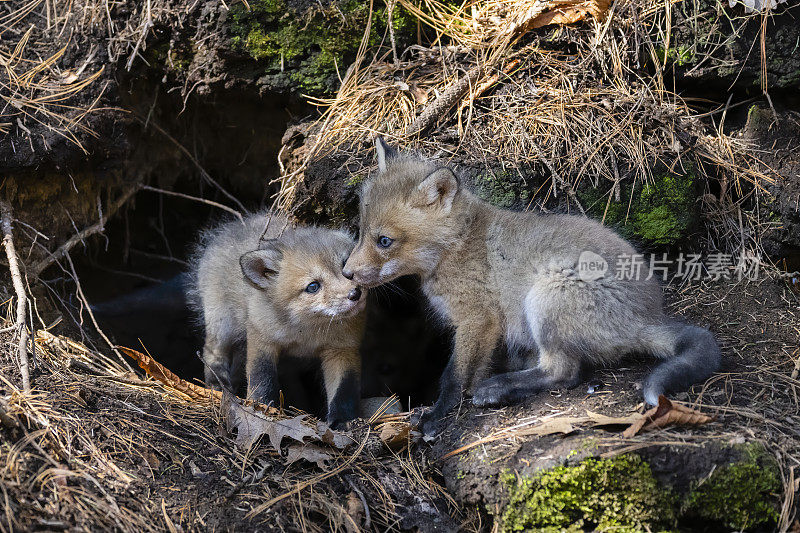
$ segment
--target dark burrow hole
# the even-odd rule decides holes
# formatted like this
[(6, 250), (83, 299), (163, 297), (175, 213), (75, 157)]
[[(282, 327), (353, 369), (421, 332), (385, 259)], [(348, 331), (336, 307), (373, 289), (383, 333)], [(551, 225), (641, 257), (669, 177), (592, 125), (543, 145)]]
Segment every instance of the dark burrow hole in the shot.
[[(201, 383), (204, 369), (200, 356), (203, 342), (202, 322), (188, 309), (183, 274), (189, 269), (188, 260), (201, 230), (232, 216), (204, 203), (145, 190), (137, 193), (136, 199), (106, 225), (104, 236), (89, 241), (83, 253), (72, 253), (80, 282), (102, 328), (114, 343), (150, 353), (154, 358), (184, 379)], [(277, 189), (270, 181), (277, 176), (277, 153), (283, 131), (298, 111), (291, 102), (275, 98), (268, 104), (232, 96), (236, 102), (190, 103), (177, 120), (169, 125), (173, 135), (202, 153), (202, 166), (248, 209), (253, 210), (264, 204)], [(416, 281), (412, 277), (370, 292), (366, 332), (362, 347), (362, 398), (396, 394), (405, 408), (432, 403), (449, 350), (449, 334), (434, 327)], [(158, 163), (150, 167), (149, 185), (234, 206), (226, 196), (202, 181), (187, 158), (160, 157), (157, 150), (170, 147), (154, 134), (143, 134), (142, 144), (150, 147), (146, 150), (136, 149)], [(319, 367), (308, 362), (283, 360), (278, 366), (285, 403), (323, 417), (326, 411)], [(163, 99), (153, 117), (169, 116), (169, 99)], [(77, 318), (79, 307), (72, 297), (70, 313)], [(240, 146), (230, 142), (230, 138), (242, 139)], [(84, 314), (84, 324), (91, 324)]]

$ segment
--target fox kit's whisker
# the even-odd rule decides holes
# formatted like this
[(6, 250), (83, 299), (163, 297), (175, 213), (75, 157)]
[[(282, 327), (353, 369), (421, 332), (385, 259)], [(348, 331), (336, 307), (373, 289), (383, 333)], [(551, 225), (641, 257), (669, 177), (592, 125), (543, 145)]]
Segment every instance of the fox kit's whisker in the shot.
[[(277, 366), (282, 355), (321, 358), (328, 399), (328, 423), (335, 424), (356, 417), (359, 396), (360, 362), (358, 351), (363, 331), (365, 295), (357, 283), (342, 276), (341, 266), (353, 246), (352, 238), (344, 232), (312, 227), (289, 228), (286, 218), (273, 213), (272, 222), (264, 233), (265, 212), (247, 217), (243, 226), (238, 220), (214, 228), (203, 236), (194, 261), (192, 303), (203, 317), (206, 336), (203, 358), (206, 365), (206, 380), (209, 385), (241, 389), (246, 382), (248, 396), (266, 403), (278, 401)], [(238, 350), (241, 340), (246, 340), (246, 350)], [(335, 357), (336, 364), (325, 363), (327, 357)], [(235, 369), (245, 369), (241, 376)]]
[[(360, 238), (344, 267), (344, 275), (364, 286), (374, 287), (404, 275), (418, 275), (436, 317), (454, 328), (454, 353), (441, 379), (439, 399), (422, 421), (425, 433), (436, 432), (439, 420), (457, 403), (464, 391), (472, 392), (474, 404), (499, 405), (515, 401), (546, 388), (575, 385), (585, 365), (617, 365), (626, 354), (641, 352), (665, 359), (646, 380), (643, 390), (646, 401), (653, 404), (663, 392), (683, 389), (708, 377), (719, 367), (720, 351), (710, 331), (681, 323), (664, 315), (661, 289), (653, 278), (648, 280), (646, 264), (638, 277), (618, 279), (612, 270), (618, 258), (635, 255), (635, 249), (614, 231), (591, 219), (566, 215), (521, 213), (495, 208), (465, 189), (454, 172), (439, 163), (394, 151), (379, 137), (376, 142), (378, 173), (361, 184)], [(493, 376), (492, 358), (495, 353), (527, 353), (521, 358), (528, 367), (522, 371)]]

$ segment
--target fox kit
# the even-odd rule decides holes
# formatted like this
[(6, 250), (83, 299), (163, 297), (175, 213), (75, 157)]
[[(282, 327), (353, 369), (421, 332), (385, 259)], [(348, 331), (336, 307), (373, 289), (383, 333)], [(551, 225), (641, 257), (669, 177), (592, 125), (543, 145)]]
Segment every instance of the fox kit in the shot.
[[(660, 286), (645, 273), (637, 279), (617, 279), (613, 273), (599, 276), (580, 274), (579, 261), (583, 253), (614, 266), (616, 258), (635, 254), (634, 248), (610, 229), (591, 219), (567, 215), (511, 212), (493, 207), (463, 188), (453, 171), (436, 163), (393, 151), (380, 137), (376, 142), (378, 173), (362, 185), (360, 212), (360, 237), (343, 270), (343, 275), (366, 287), (376, 286), (403, 275), (420, 275), (423, 289), (436, 313), (454, 328), (454, 352), (440, 381), (440, 393), (433, 409), (423, 415), (421, 422), (424, 433), (436, 433), (443, 416), (459, 401), (462, 391), (472, 392), (473, 403), (480, 406), (507, 404), (546, 389), (578, 384), (584, 366), (616, 364), (628, 353), (648, 353), (663, 360), (647, 378), (643, 390), (646, 402), (655, 404), (660, 393), (685, 388), (712, 375), (720, 363), (719, 347), (709, 331), (665, 317)], [(492, 375), (492, 356), (496, 349), (522, 354), (523, 370)]]
[(320, 359), (328, 405), (327, 421), (334, 425), (357, 416), (360, 393), (360, 359), (358, 352), (363, 330), (366, 294), (357, 284), (343, 277), (341, 269), (354, 244), (352, 238), (344, 232), (312, 227), (287, 228), (287, 218), (273, 215), (266, 235), (261, 239), (267, 214), (259, 213), (245, 218), (244, 224), (238, 220), (228, 222), (206, 233), (202, 238), (195, 262), (193, 300), (205, 323), (205, 342), (203, 354), (207, 384), (237, 390), (246, 374), (247, 397), (267, 403), (278, 400), (277, 363), (281, 356), (314, 357)]

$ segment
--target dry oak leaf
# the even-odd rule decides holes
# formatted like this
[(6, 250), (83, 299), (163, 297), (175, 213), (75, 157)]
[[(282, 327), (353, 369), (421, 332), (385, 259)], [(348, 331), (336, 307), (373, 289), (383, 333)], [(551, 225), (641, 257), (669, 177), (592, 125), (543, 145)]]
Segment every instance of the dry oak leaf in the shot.
[(302, 459), (315, 464), (322, 469), (325, 469), (327, 462), (333, 459), (333, 456), (328, 453), (322, 448), (314, 444), (291, 444), (288, 448), (285, 464), (289, 465), (300, 459)]
[(127, 356), (135, 360), (140, 368), (144, 370), (146, 374), (165, 385), (174, 389), (195, 401), (219, 397), (220, 393), (184, 380), (175, 374), (148, 354), (145, 354), (133, 349), (122, 346), (115, 346), (118, 350)]
[(583, 19), (590, 14), (599, 20), (603, 20), (610, 5), (610, 0), (588, 0), (584, 1), (566, 0), (560, 0), (550, 3), (550, 9), (527, 22), (524, 31), (554, 24), (561, 25), (573, 24)]
[(713, 421), (714, 417), (693, 409), (673, 403), (663, 395), (659, 395), (658, 405), (645, 413), (640, 419), (635, 422), (623, 432), (623, 437), (628, 438), (633, 437), (641, 431), (645, 431), (663, 427), (670, 425), (701, 425)]
[(341, 431), (336, 431), (332, 429), (324, 422), (319, 421), (317, 425), (317, 432), (322, 442), (328, 445), (341, 450), (355, 443), (355, 440), (349, 435)]
[(396, 451), (405, 447), (413, 437), (411, 424), (404, 422), (391, 422), (381, 426), (379, 437), (382, 442), (390, 449)]
[(286, 437), (302, 443), (307, 438), (319, 441), (320, 437), (316, 430), (305, 423), (304, 419), (309, 415), (301, 415), (288, 419), (278, 419), (266, 416), (252, 407), (243, 404), (231, 394), (226, 391), (223, 395), (222, 406), (229, 432), (237, 428), (236, 444), (243, 448), (250, 448), (258, 438), (265, 434), (267, 435), (273, 448), (279, 452), (282, 440)]

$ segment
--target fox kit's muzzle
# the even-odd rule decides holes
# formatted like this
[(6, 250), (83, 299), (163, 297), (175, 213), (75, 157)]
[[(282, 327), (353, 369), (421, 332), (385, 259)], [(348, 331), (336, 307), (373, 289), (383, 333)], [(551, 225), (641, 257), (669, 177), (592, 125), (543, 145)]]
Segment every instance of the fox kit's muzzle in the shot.
[(353, 280), (360, 286), (366, 288), (371, 288), (382, 284), (380, 268), (372, 265), (364, 257), (363, 246), (355, 248), (348, 258), (342, 270), (342, 275), (349, 280)]

